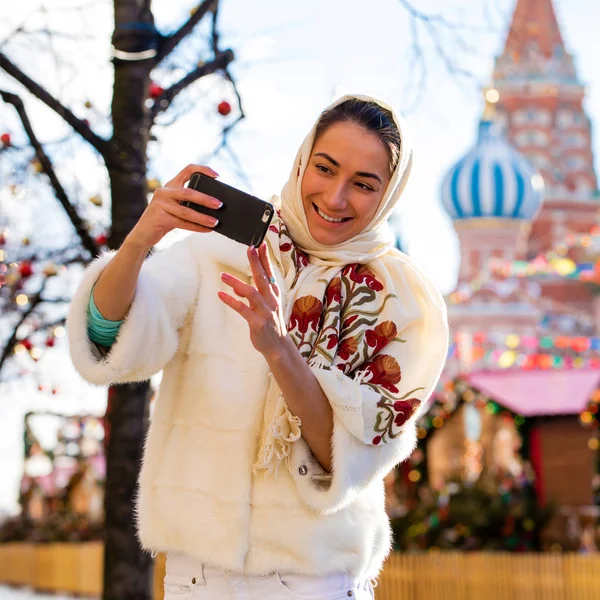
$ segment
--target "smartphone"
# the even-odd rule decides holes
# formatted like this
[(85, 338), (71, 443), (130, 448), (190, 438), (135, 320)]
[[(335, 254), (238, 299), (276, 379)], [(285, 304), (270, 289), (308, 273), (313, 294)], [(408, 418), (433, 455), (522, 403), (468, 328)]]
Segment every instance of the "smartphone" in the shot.
[(194, 173), (190, 179), (188, 187), (218, 199), (224, 204), (220, 209), (212, 209), (194, 203), (190, 201), (182, 201), (181, 205), (191, 208), (202, 213), (219, 219), (219, 223), (215, 226), (214, 230), (238, 242), (248, 245), (258, 247), (263, 241), (275, 212), (274, 206), (270, 203), (253, 196), (201, 173)]

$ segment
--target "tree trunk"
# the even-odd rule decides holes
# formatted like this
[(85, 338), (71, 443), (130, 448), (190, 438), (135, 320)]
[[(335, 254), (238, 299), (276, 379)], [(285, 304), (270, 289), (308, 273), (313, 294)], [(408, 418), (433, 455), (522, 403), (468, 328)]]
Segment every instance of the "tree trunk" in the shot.
[[(106, 419), (108, 433), (105, 507), (106, 525), (104, 581), (103, 600), (145, 600), (152, 597), (151, 580), (152, 560), (149, 554), (142, 552), (136, 534), (134, 508), (139, 468), (141, 464), (151, 390), (148, 382), (111, 387), (109, 394)], [(146, 154), (149, 131), (148, 113), (145, 106), (152, 64), (150, 60), (115, 60), (112, 108), (113, 135), (110, 146), (113, 160), (107, 161), (112, 197), (112, 227), (109, 238), (109, 247), (119, 248), (147, 206)], [(119, 51), (133, 53), (140, 52), (154, 47), (157, 41), (149, 0), (115, 0), (115, 29), (112, 42)]]

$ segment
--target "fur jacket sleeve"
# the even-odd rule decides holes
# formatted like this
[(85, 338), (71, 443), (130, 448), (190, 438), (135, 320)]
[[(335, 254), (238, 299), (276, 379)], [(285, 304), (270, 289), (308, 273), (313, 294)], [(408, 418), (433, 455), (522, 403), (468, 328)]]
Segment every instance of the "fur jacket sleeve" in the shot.
[(95, 344), (89, 340), (87, 333), (87, 308), (91, 292), (102, 271), (114, 256), (114, 252), (104, 254), (95, 260), (86, 270), (70, 306), (67, 322), (70, 352), (75, 367), (81, 376), (95, 386), (146, 380), (161, 370), (175, 354), (179, 341), (178, 333), (196, 298), (199, 285), (196, 261), (192, 253), (193, 236), (189, 236), (160, 253), (156, 253), (145, 261), (139, 277), (133, 301), (119, 332), (117, 339), (106, 356), (102, 356)]

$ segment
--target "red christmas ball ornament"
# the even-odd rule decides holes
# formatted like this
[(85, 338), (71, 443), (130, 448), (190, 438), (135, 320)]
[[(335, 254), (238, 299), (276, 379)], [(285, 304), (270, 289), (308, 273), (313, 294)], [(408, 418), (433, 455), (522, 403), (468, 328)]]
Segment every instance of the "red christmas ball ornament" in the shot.
[(231, 111), (231, 107), (230, 103), (226, 101), (223, 101), (218, 104), (218, 111), (220, 115), (225, 116), (229, 115)]
[(7, 240), (6, 241), (6, 236), (2, 233), (0, 233), (0, 246), (5, 245)]
[(149, 87), (149, 94), (152, 99), (156, 99), (157, 98), (161, 95), (163, 94), (164, 90), (161, 86), (153, 82), (152, 82)]
[(95, 239), (96, 243), (100, 246), (103, 246), (107, 244), (108, 239), (106, 235), (104, 234), (99, 234)]
[(21, 277), (26, 278), (30, 277), (33, 273), (33, 268), (30, 262), (28, 261), (23, 261), (19, 266), (19, 272), (21, 276)]
[(25, 339), (21, 341), (21, 343), (26, 350), (30, 352), (33, 347), (33, 346), (32, 342), (28, 339)]
[(0, 140), (4, 146), (10, 146), (11, 144), (11, 136), (9, 133), (5, 133), (0, 136)]
[(55, 339), (53, 336), (49, 336), (46, 341), (46, 346), (49, 347), (54, 347), (55, 343)]

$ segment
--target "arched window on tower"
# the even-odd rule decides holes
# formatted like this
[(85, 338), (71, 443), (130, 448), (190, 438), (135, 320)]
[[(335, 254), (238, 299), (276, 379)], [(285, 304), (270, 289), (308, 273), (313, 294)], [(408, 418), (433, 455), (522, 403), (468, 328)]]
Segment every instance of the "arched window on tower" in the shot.
[(570, 127), (574, 122), (574, 113), (569, 109), (564, 108), (559, 110), (557, 114), (557, 126), (562, 129)]
[(586, 143), (586, 137), (581, 133), (571, 133), (565, 137), (564, 142), (564, 146), (571, 148), (581, 148), (585, 147)]
[(566, 166), (569, 171), (579, 171), (585, 169), (586, 165), (586, 160), (581, 156), (576, 155), (572, 155), (567, 157), (565, 161)]

